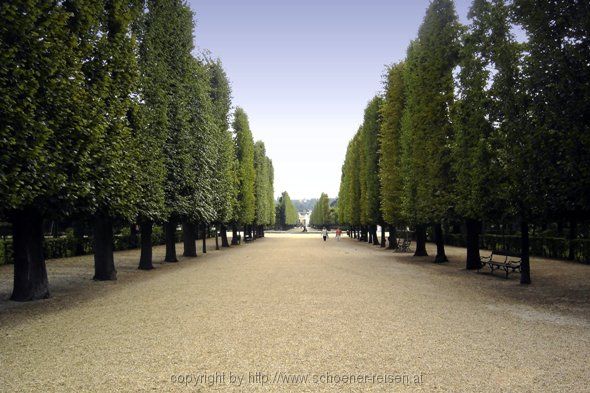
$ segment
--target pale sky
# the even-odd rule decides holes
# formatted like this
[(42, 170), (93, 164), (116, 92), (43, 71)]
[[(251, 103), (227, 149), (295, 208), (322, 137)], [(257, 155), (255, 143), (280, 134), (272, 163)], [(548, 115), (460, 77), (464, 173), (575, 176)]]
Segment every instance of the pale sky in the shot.
[[(399, 1), (393, 0), (290, 0), (189, 0), (190, 5), (196, 16), (195, 44), (198, 50), (208, 50), (222, 61), (232, 85), (233, 104), (244, 108), (248, 115), (255, 140), (262, 139), (275, 168), (275, 195), (287, 190), (293, 199), (318, 197), (324, 191), (331, 197), (337, 197), (343, 160), (348, 142), (360, 126), (367, 102), (382, 89), (382, 78), (386, 65), (403, 60), (408, 43), (415, 37), (430, 0)], [(470, 0), (458, 0), (456, 4), (458, 15), (465, 22)]]

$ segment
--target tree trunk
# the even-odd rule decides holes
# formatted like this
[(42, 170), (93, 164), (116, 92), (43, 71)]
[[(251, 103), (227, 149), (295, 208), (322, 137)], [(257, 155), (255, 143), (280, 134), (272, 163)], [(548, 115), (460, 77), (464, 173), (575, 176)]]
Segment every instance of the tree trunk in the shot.
[(473, 219), (466, 219), (466, 242), (467, 250), (466, 269), (470, 270), (479, 269), (481, 263), (479, 247), (479, 235), (481, 226), (481, 222), (477, 220)]
[(222, 244), (222, 247), (229, 247), (229, 244), (227, 236), (227, 230), (226, 226), (222, 224), (220, 228)]
[(389, 228), (389, 243), (388, 248), (391, 249), (397, 249), (397, 234), (396, 227), (392, 225), (390, 225)]
[(95, 271), (94, 280), (103, 281), (116, 280), (116, 271), (114, 263), (113, 227), (111, 218), (100, 214), (95, 217), (94, 236), (94, 255)]
[(448, 260), (445, 253), (444, 240), (442, 226), (440, 223), (434, 225), (434, 231), (436, 244), (437, 248), (437, 253), (434, 262), (439, 263), (447, 262)]
[(529, 228), (527, 220), (523, 218), (521, 222), (521, 275), (520, 284), (531, 284), (530, 269), (529, 246)]
[(171, 217), (164, 227), (165, 234), (166, 248), (165, 262), (178, 262), (175, 245), (176, 245), (175, 233), (176, 231), (176, 220)]
[(372, 228), (373, 236), (372, 234), (373, 240), (373, 245), (380, 245), (377, 233), (377, 226), (376, 224), (372, 226)]
[(141, 247), (140, 260), (138, 269), (143, 270), (149, 270), (153, 269), (152, 256), (152, 237), (153, 221), (143, 221), (140, 226), (141, 236)]
[(14, 278), (13, 287), (13, 291), (10, 299), (16, 301), (28, 301), (40, 299), (45, 299), (49, 297), (48, 281), (43, 249), (43, 219), (41, 214), (35, 209), (26, 209), (14, 212), (11, 216), (13, 237)]
[(195, 224), (186, 221), (182, 223), (183, 237), (183, 246), (184, 244), (183, 256), (188, 257), (197, 257), (196, 241)]
[(424, 225), (417, 225), (416, 228), (416, 250), (414, 254), (414, 256), (428, 256), (426, 249), (426, 229)]
[(381, 241), (380, 246), (381, 248), (385, 248), (386, 246), (385, 227), (385, 224), (381, 225)]
[(231, 245), (238, 245), (238, 233), (237, 226), (235, 223), (232, 227), (232, 238)]
[(207, 224), (203, 224), (202, 227), (202, 252), (203, 254), (207, 253), (207, 247), (206, 243), (207, 237)]
[(568, 260), (574, 260), (575, 258), (575, 247), (576, 243), (575, 241), (577, 237), (577, 221), (575, 218), (570, 221), (570, 225), (568, 237)]
[(220, 249), (219, 242), (219, 233), (216, 225), (215, 232), (215, 249), (218, 250)]

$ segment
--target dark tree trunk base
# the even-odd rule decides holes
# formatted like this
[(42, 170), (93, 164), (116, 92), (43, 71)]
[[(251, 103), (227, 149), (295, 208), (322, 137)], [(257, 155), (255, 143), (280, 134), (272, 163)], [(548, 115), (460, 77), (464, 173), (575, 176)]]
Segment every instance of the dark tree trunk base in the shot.
[(393, 249), (391, 250), (397, 249), (397, 236), (396, 227), (392, 225), (390, 225), (389, 228), (389, 240), (388, 249)]
[(141, 223), (140, 227), (141, 235), (141, 249), (140, 260), (139, 264), (138, 269), (143, 270), (153, 270), (152, 243), (152, 235), (153, 223), (150, 221), (146, 221)]
[(113, 281), (117, 279), (114, 261), (113, 230), (112, 221), (109, 217), (101, 215), (95, 216), (94, 239), (94, 251), (95, 273), (93, 279), (97, 281)]
[(435, 239), (436, 240), (437, 252), (434, 262), (436, 263), (440, 263), (449, 262), (445, 252), (443, 232), (442, 230), (442, 226), (440, 223), (434, 225)]
[(238, 233), (237, 227), (235, 224), (232, 228), (232, 236), (231, 245), (237, 245), (239, 244), (238, 237)]
[(215, 232), (215, 249), (218, 250), (220, 249), (219, 240), (219, 235), (218, 230), (216, 225)]
[(529, 246), (529, 226), (527, 221), (524, 218), (521, 223), (521, 275), (520, 284), (531, 284), (530, 269)]
[(170, 219), (164, 226), (166, 246), (165, 262), (178, 262), (176, 251), (176, 243), (175, 238), (176, 226), (176, 222), (174, 219)]
[(414, 255), (415, 256), (417, 257), (422, 256), (428, 256), (428, 254), (426, 250), (426, 229), (424, 225), (420, 225), (416, 226), (416, 249)]
[(229, 247), (229, 244), (227, 234), (227, 229), (225, 225), (221, 225), (221, 229), (220, 227), (221, 233), (222, 247)]
[(466, 230), (467, 228), (466, 241), (467, 250), (466, 269), (469, 270), (473, 270), (481, 268), (481, 263), (479, 245), (479, 236), (481, 224), (479, 221), (472, 219), (466, 219)]
[(380, 246), (381, 248), (385, 248), (386, 246), (385, 227), (385, 225), (382, 225), (381, 228), (381, 241)]
[(203, 254), (207, 253), (207, 247), (206, 243), (207, 237), (207, 226), (208, 225), (204, 224), (202, 226), (202, 252)]
[(183, 256), (188, 257), (196, 257), (197, 255), (196, 240), (195, 225), (189, 222), (185, 222), (182, 224), (183, 234), (183, 243), (184, 247), (183, 252)]
[(11, 216), (13, 235), (14, 269), (14, 276), (13, 291), (10, 299), (14, 301), (29, 301), (49, 298), (48, 280), (43, 250), (43, 222), (42, 215), (37, 211), (33, 209), (25, 209), (13, 213)]

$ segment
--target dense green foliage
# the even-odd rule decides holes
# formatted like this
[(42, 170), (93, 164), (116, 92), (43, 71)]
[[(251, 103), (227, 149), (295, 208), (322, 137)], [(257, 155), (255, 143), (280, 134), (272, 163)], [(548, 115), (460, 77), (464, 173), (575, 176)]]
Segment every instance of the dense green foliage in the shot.
[(570, 220), (587, 219), (590, 212), (590, 70), (588, 64), (590, 56), (590, 8), (587, 1), (577, 0), (558, 2), (552, 1), (514, 0), (514, 18), (527, 31), (529, 39), (526, 45), (526, 55), (523, 60), (523, 89), (527, 94), (525, 102), (526, 116), (523, 121), (529, 135), (526, 148), (535, 149), (528, 163), (523, 163), (522, 177), (529, 179), (531, 194), (540, 194), (542, 200), (535, 199), (535, 204), (543, 210), (535, 215), (544, 213), (556, 216), (564, 215)]
[(238, 203), (238, 214), (235, 220), (241, 224), (251, 224), (255, 221), (256, 207), (255, 182), (256, 176), (256, 172), (254, 164), (254, 143), (247, 115), (243, 109), (238, 107), (235, 111), (233, 123), (232, 127), (235, 134), (234, 138), (236, 147), (238, 166), (238, 180), (239, 184)]
[(274, 204), (273, 173), (272, 161), (266, 155), (265, 144), (261, 141), (257, 141), (254, 145), (254, 159), (256, 175), (255, 186), (256, 209), (255, 220), (255, 224), (259, 226), (270, 226), (274, 224), (275, 208)]
[(401, 130), (402, 118), (405, 105), (404, 66), (403, 62), (390, 67), (387, 74), (386, 89), (384, 100), (381, 109), (382, 122), (379, 137), (379, 176), (381, 212), (384, 222), (397, 225), (403, 221), (401, 206), (402, 202), (403, 182), (401, 166)]
[[(85, 44), (78, 38), (90, 33), (95, 28), (80, 21), (75, 26), (70, 21), (71, 16), (66, 8), (53, 1), (39, 1), (24, 2), (18, 6), (10, 2), (3, 2), (0, 6), (0, 91), (0, 139), (2, 146), (0, 157), (0, 196), (2, 213), (6, 215), (12, 210), (32, 207), (55, 214), (71, 212), (79, 199), (91, 194), (90, 178), (93, 148), (102, 135), (101, 130), (92, 123), (92, 96), (85, 84), (85, 58), (88, 54), (90, 43)], [(90, 15), (87, 24), (96, 24), (95, 15)]]
[(216, 215), (215, 222), (228, 223), (233, 221), (237, 210), (237, 199), (238, 183), (237, 170), (238, 166), (232, 132), (229, 128), (229, 118), (231, 107), (231, 91), (228, 79), (219, 60), (208, 62), (209, 77), (211, 85), (210, 93), (213, 107), (213, 120), (215, 125), (216, 157), (213, 179), (212, 191)]
[(335, 208), (330, 206), (330, 201), (328, 195), (323, 192), (314, 207), (311, 213), (310, 218), (310, 225), (316, 227), (329, 227), (338, 224), (338, 214)]
[(276, 206), (276, 226), (281, 229), (285, 230), (290, 228), (296, 225), (298, 221), (298, 213), (287, 192), (288, 191), (284, 191), (278, 199)]

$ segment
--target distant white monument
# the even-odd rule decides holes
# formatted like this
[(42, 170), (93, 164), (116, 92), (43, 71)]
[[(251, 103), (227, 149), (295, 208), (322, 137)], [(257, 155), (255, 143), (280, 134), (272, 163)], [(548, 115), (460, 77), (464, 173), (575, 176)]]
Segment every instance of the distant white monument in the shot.
[(298, 221), (299, 225), (306, 227), (309, 225), (309, 221), (311, 212), (310, 211), (306, 211), (304, 212), (298, 212)]

